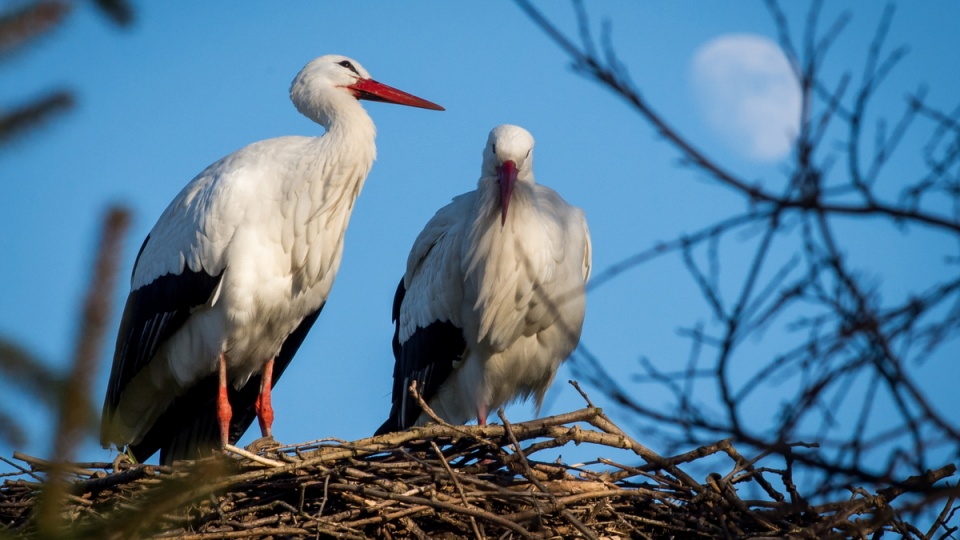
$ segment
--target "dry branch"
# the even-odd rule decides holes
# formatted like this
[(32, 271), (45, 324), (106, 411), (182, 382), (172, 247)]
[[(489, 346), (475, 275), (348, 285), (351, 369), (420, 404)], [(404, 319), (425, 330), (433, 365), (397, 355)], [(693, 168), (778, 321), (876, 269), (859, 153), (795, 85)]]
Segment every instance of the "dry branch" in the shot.
[[(710, 154), (645, 92), (656, 78), (634, 79), (627, 68), (644, 62), (645, 51), (616, 50), (611, 20), (596, 24), (588, 10), (601, 9), (580, 0), (571, 0), (575, 23), (545, 15), (550, 11), (529, 0), (514, 0), (518, 7), (565, 56), (576, 73), (620, 98), (690, 171), (689, 177), (710, 180), (695, 187), (730, 193), (741, 203), (715, 219), (695, 220), (594, 275), (589, 289), (614, 286), (613, 280), (658, 258), (674, 256), (682, 262), (703, 310), (679, 324), (679, 334), (690, 341), (686, 366), (672, 353), (640, 352), (639, 371), (631, 377), (596, 356), (582, 340), (570, 363), (573, 375), (599, 391), (635, 433), (642, 430), (672, 452), (689, 447), (709, 448), (716, 439), (730, 439), (739, 450), (779, 457), (804, 482), (786, 486), (787, 496), (803, 490), (816, 503), (845, 496), (851, 485), (889, 486), (906, 475), (920, 476), (960, 450), (960, 423), (937, 402), (949, 403), (949, 396), (934, 390), (919, 368), (937, 362), (948, 365), (956, 356), (950, 347), (960, 333), (960, 283), (956, 271), (960, 218), (960, 105), (928, 97), (923, 84), (908, 93), (898, 107), (880, 101), (895, 69), (905, 62), (906, 45), (888, 45), (894, 26), (894, 7), (883, 8), (873, 36), (859, 57), (855, 46), (844, 45), (840, 73), (827, 61), (854, 15), (821, 0), (799, 3), (765, 0), (779, 44), (793, 71), (801, 98), (800, 121), (791, 155), (773, 175), (728, 165), (723, 154)], [(857, 249), (875, 239), (907, 239), (910, 233), (929, 238), (929, 258), (903, 262), (930, 271), (905, 280), (892, 280)], [(926, 509), (920, 501), (914, 506), (929, 516), (939, 513), (943, 499), (935, 496)], [(650, 387), (671, 397), (655, 401), (644, 400)], [(817, 446), (794, 452), (800, 439)], [(690, 191), (701, 197), (713, 197), (716, 191)], [(944, 518), (957, 519), (957, 512), (944, 512)], [(642, 31), (644, 21), (627, 32)]]

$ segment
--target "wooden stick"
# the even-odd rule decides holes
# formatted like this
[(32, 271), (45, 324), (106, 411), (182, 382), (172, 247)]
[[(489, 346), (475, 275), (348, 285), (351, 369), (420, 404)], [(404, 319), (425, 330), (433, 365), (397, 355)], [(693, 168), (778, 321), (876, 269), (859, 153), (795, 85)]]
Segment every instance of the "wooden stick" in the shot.
[(258, 455), (233, 445), (228, 444), (224, 446), (225, 450), (243, 457), (255, 462), (272, 467), (284, 467), (285, 463), (274, 460), (264, 457)]

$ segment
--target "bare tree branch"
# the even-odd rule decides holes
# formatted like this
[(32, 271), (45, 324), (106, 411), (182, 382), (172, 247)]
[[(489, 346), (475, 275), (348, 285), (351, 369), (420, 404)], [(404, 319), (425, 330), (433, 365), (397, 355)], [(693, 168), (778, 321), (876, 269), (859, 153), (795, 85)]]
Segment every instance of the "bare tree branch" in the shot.
[[(914, 367), (933, 357), (943, 358), (945, 345), (960, 338), (960, 278), (916, 280), (905, 298), (884, 298), (881, 276), (871, 277), (853, 262), (836, 228), (840, 218), (867, 218), (859, 224), (902, 234), (910, 224), (940, 238), (954, 238), (960, 252), (960, 105), (946, 114), (927, 103), (924, 87), (912, 93), (890, 122), (870, 108), (890, 75), (905, 59), (908, 47), (886, 45), (895, 18), (892, 6), (885, 8), (865, 53), (858, 86), (851, 92), (852, 70), (828, 81), (822, 67), (852, 17), (847, 11), (825, 24), (820, 21), (825, 2), (813, 0), (797, 33), (777, 0), (765, 0), (779, 44), (793, 70), (802, 96), (801, 124), (786, 181), (751, 181), (707, 155), (657, 111), (630, 77), (612, 45), (612, 27), (605, 21), (598, 41), (583, 3), (574, 1), (577, 40), (572, 39), (528, 0), (515, 0), (518, 7), (569, 57), (575, 72), (616, 94), (694, 170), (740, 197), (749, 212), (732, 214), (696, 231), (650, 246), (594, 275), (590, 290), (613, 285), (613, 279), (660, 256), (679, 255), (704, 302), (708, 323), (680, 324), (681, 333), (692, 344), (685, 369), (662, 370), (657, 359), (642, 357), (632, 384), (657, 386), (673, 398), (666, 404), (647, 403), (582, 344), (572, 362), (574, 374), (603, 391), (644, 432), (659, 435), (669, 449), (722, 436), (786, 457), (791, 465), (812, 473), (820, 496), (840, 490), (850, 481), (884, 484), (900, 473), (921, 474), (945, 453), (960, 452), (960, 423), (937, 408), (915, 378)], [(891, 160), (919, 133), (929, 139), (920, 152), (927, 166), (912, 178), (889, 174)], [(732, 288), (729, 275), (720, 280), (723, 239), (735, 237), (751, 254)], [(767, 404), (770, 425), (747, 424), (745, 413), (778, 386), (783, 397), (778, 407)], [(754, 343), (772, 333), (780, 351), (758, 357)], [(798, 452), (792, 441), (809, 440), (817, 446)], [(898, 200), (886, 199), (891, 187), (901, 189)], [(960, 255), (951, 254), (944, 266), (960, 264)], [(827, 138), (839, 135), (843, 144), (838, 148)], [(680, 366), (683, 361), (664, 359), (665, 365)], [(716, 400), (697, 398), (706, 389)], [(945, 199), (952, 210), (943, 213)]]

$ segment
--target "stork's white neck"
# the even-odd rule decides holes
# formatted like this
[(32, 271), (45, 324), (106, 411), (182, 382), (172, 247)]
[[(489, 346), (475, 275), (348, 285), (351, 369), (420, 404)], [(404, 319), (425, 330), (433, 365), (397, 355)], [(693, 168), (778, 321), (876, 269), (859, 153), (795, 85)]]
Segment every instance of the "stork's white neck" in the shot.
[(357, 101), (353, 100), (350, 106), (341, 107), (328, 117), (327, 133), (317, 139), (313, 154), (316, 160), (311, 168), (314, 176), (310, 186), (316, 202), (322, 201), (323, 211), (348, 217), (354, 203), (362, 188), (368, 173), (376, 157), (376, 148), (375, 144), (376, 128), (371, 118)]
[(368, 164), (363, 168), (368, 170), (376, 156), (375, 140), (376, 130), (374, 123), (369, 115), (356, 99), (350, 98), (342, 106), (327, 116), (326, 122), (321, 124), (327, 128), (327, 132), (321, 139), (328, 140), (331, 155), (345, 163), (353, 161), (358, 165), (363, 162)]
[(296, 153), (285, 160), (291, 166), (281, 180), (287, 184), (278, 202), (277, 214), (285, 216), (289, 230), (287, 240), (291, 263), (294, 298), (325, 298), (339, 266), (345, 232), (355, 203), (375, 158), (375, 128), (371, 119), (354, 99), (353, 107), (332, 117), (327, 132), (320, 137), (291, 137), (288, 143), (282, 144), (283, 151)]

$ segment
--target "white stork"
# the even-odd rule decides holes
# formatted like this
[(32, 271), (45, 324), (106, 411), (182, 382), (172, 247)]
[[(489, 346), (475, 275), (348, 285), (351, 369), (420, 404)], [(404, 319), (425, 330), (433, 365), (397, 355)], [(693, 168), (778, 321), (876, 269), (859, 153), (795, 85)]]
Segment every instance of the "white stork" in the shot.
[(375, 158), (375, 125), (358, 100), (367, 99), (442, 111), (442, 107), (372, 80), (361, 64), (342, 55), (327, 55), (309, 62), (293, 80), (289, 94), (298, 111), (327, 129), (321, 137), (288, 136), (256, 142), (212, 164), (192, 180), (169, 205), (143, 243), (135, 263), (104, 404), (101, 429), (101, 444), (125, 447), (141, 462), (160, 449), (162, 463), (199, 456), (237, 441), (257, 415), (263, 436), (270, 437), (273, 418), (270, 393), (325, 304), (340, 263), (345, 231), (355, 201)]
[(393, 404), (389, 418), (376, 432), (380, 434), (419, 425), (429, 420), (407, 390), (415, 380), (422, 398), (442, 420), (460, 425), (474, 417), (482, 425), (490, 412), (516, 399), (535, 398), (538, 410), (561, 362), (571, 354), (579, 341), (585, 310), (585, 285), (591, 268), (591, 242), (583, 211), (566, 203), (554, 190), (535, 183), (532, 168), (534, 139), (524, 128), (503, 124), (492, 130), (484, 150), (481, 176), (476, 190), (459, 196), (436, 213), (416, 239), (394, 299), (393, 316), (396, 325), (393, 346), (395, 358)]

